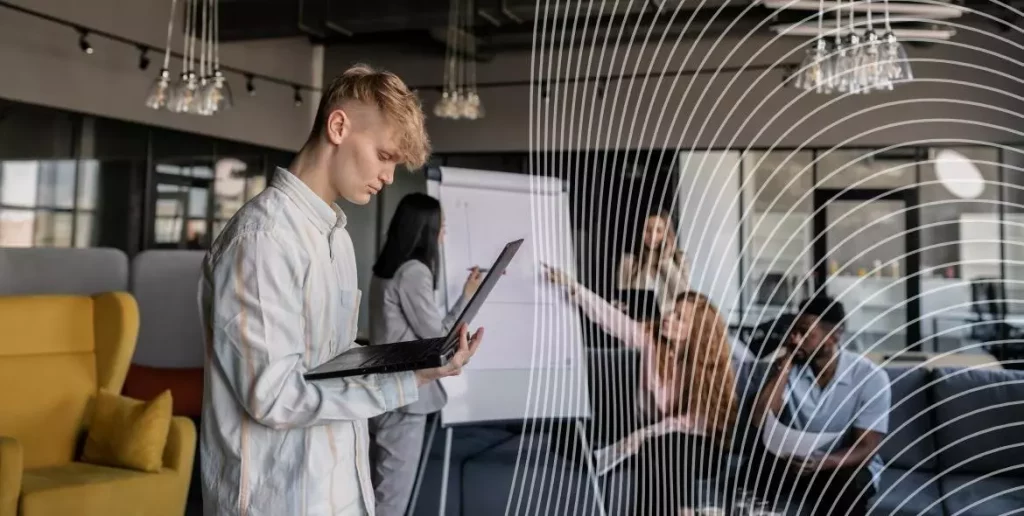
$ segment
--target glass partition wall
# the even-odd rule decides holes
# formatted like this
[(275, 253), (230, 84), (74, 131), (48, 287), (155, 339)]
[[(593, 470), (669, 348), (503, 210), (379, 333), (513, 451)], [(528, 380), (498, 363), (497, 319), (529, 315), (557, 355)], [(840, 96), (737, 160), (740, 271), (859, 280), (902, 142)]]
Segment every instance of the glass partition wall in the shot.
[(242, 204), (264, 189), (274, 166), (286, 166), (293, 155), (289, 152), (76, 113), (0, 100), (0, 247), (115, 247), (132, 255), (145, 248), (205, 249), (227, 221)]
[[(740, 325), (752, 325), (794, 308), (805, 298), (821, 291), (842, 301), (849, 313), (847, 332), (850, 346), (892, 351), (904, 348), (949, 350), (977, 348), (990, 335), (993, 318), (1024, 332), (1024, 147), (953, 144), (928, 147), (742, 150), (740, 160), (739, 294)], [(244, 202), (265, 188), (274, 167), (288, 164), (292, 153), (120, 121), (0, 100), (0, 246), (116, 247), (132, 255), (145, 248), (205, 249)], [(651, 201), (651, 189), (671, 189), (678, 181), (667, 152), (657, 151), (661, 159), (634, 159), (626, 153), (582, 151), (574, 163), (603, 163), (618, 173), (571, 175), (574, 201), (583, 220), (574, 221), (581, 271), (608, 284), (617, 269), (617, 250), (629, 244), (617, 241), (614, 256), (595, 256), (591, 247), (610, 250), (602, 235), (632, 234), (622, 220), (600, 218), (603, 197), (592, 199), (594, 192), (634, 192), (633, 205)], [(529, 154), (518, 152), (435, 156), (432, 162), (529, 174)], [(644, 188), (628, 187), (630, 178), (661, 178)], [(589, 184), (598, 176), (610, 181), (609, 185)], [(386, 214), (369, 221), (380, 226)], [(650, 170), (633, 169), (650, 162)], [(674, 199), (673, 191), (658, 198)]]
[(923, 148), (748, 151), (743, 159), (745, 244), (742, 255), (746, 271), (742, 288), (747, 313), (773, 314), (792, 310), (811, 293), (824, 293), (843, 302), (848, 314), (846, 332), (848, 345), (864, 351), (888, 352), (906, 349), (931, 351), (980, 350), (986, 341), (985, 324), (997, 316), (1013, 326), (1015, 313), (1024, 313), (1024, 304), (1013, 302), (1024, 297), (1024, 260), (1018, 260), (1024, 233), (1021, 187), (1024, 153), (999, 146), (966, 146), (956, 144)]
[[(997, 319), (1024, 332), (1024, 147), (966, 145), (952, 142), (943, 145), (824, 149), (805, 148), (745, 149), (741, 153), (737, 204), (741, 222), (736, 244), (739, 254), (739, 305), (729, 317), (734, 329), (772, 320), (778, 313), (795, 311), (801, 301), (819, 292), (841, 300), (848, 312), (846, 345), (863, 351), (888, 352), (903, 350), (978, 352), (993, 337), (991, 321)], [(566, 173), (570, 179), (604, 178), (609, 185), (572, 184), (575, 211), (581, 219), (574, 222), (580, 272), (584, 278), (613, 278), (618, 264), (614, 256), (598, 256), (586, 243), (606, 249), (628, 246), (629, 242), (602, 241), (603, 235), (627, 234), (629, 224), (603, 214), (608, 210), (600, 203), (610, 192), (627, 191), (628, 176), (661, 177), (665, 172), (654, 169), (635, 171), (615, 160), (608, 160), (614, 173)], [(530, 173), (526, 152), (436, 156), (441, 164), (523, 173)], [(692, 276), (721, 274), (721, 266), (710, 264), (717, 270), (692, 269)], [(602, 154), (593, 152), (570, 163), (595, 163)], [(635, 190), (635, 205), (651, 195), (649, 191)], [(678, 178), (655, 186), (662, 189), (678, 183)], [(723, 195), (717, 202), (732, 203), (733, 196)]]

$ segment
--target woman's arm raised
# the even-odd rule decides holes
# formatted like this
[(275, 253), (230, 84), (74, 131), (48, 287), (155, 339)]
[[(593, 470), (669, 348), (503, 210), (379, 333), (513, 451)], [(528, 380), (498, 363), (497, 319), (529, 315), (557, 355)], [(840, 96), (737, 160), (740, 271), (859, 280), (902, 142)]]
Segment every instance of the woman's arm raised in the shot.
[(562, 271), (545, 265), (546, 278), (552, 283), (564, 287), (570, 296), (589, 318), (611, 335), (620, 340), (626, 345), (632, 347), (642, 347), (646, 342), (646, 336), (642, 324), (632, 319), (600, 296), (579, 284), (570, 278)]

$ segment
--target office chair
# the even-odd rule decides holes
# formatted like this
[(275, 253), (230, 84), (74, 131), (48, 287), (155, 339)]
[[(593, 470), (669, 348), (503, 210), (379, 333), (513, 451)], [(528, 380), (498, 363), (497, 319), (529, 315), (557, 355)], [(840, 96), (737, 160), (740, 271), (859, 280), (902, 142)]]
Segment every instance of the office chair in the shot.
[(994, 357), (1007, 369), (1024, 369), (1024, 331), (1005, 322), (1006, 315), (1005, 298), (1005, 286), (1000, 280), (993, 278), (984, 278), (971, 282), (972, 296), (972, 310), (976, 316), (971, 328), (971, 339), (979, 341), (983, 349)]
[(971, 281), (971, 309), (975, 316), (974, 320), (970, 322), (970, 339), (983, 343), (1000, 340), (998, 322), (1002, 317), (997, 313), (998, 305), (993, 299), (996, 293), (992, 278), (983, 278)]

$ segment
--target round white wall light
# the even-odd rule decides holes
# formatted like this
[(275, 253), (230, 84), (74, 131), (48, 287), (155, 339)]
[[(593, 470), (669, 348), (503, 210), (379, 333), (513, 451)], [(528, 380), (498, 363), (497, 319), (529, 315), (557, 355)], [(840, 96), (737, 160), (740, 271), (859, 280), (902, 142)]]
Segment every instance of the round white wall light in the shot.
[(943, 149), (935, 156), (935, 166), (938, 179), (949, 192), (958, 198), (967, 199), (976, 199), (984, 192), (985, 181), (981, 173), (972, 161), (958, 152), (948, 149)]

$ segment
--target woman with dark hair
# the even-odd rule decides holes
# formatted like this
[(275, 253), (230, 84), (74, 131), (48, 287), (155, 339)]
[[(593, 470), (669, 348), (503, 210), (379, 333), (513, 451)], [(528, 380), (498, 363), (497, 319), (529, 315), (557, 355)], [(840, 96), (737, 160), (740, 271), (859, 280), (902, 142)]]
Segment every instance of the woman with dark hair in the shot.
[[(384, 246), (374, 265), (369, 294), (370, 342), (374, 345), (440, 337), (447, 333), (480, 284), (483, 275), (474, 267), (465, 283), (462, 294), (447, 315), (442, 314), (435, 298), (440, 257), (439, 249), (444, 236), (444, 221), (440, 203), (426, 194), (414, 193), (404, 197), (399, 204), (389, 226)], [(440, 383), (432, 382), (421, 387), (418, 402), (370, 419), (372, 476), (376, 501), (376, 514), (383, 516), (400, 516), (405, 513), (413, 488), (422, 446), (427, 415), (441, 409), (448, 399)]]
[(648, 216), (644, 222), (642, 236), (634, 253), (628, 253), (623, 256), (619, 267), (618, 280), (619, 290), (648, 290), (656, 292), (660, 310), (665, 311), (670, 310), (676, 296), (689, 290), (689, 270), (684, 253), (677, 248), (676, 237), (671, 217), (668, 212), (658, 212)]

